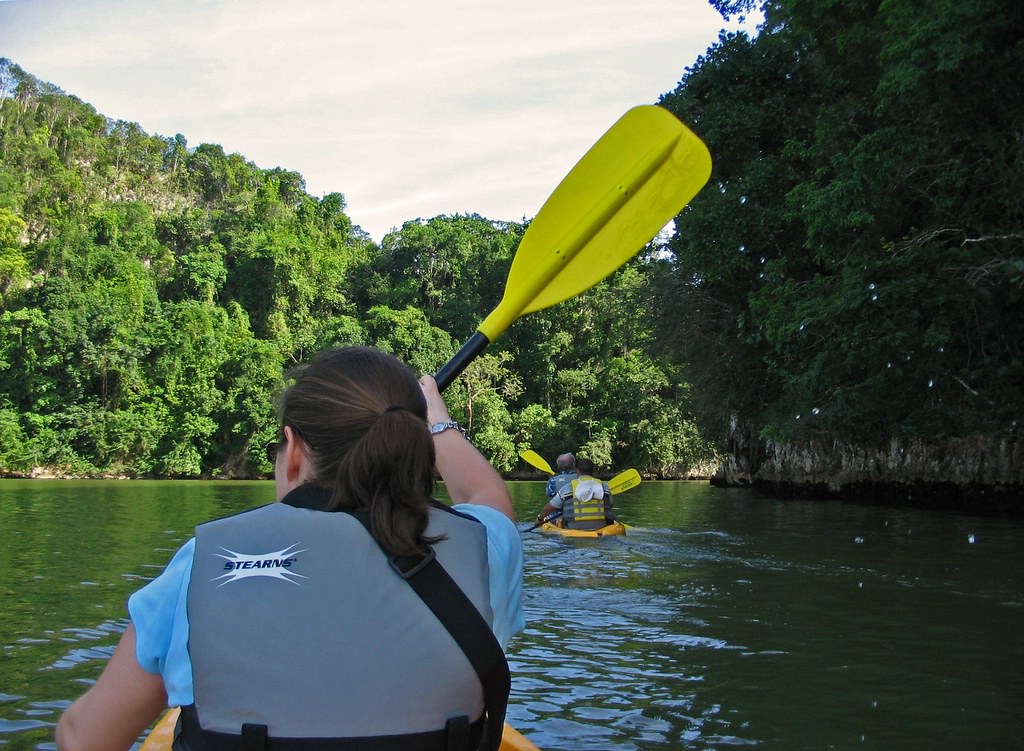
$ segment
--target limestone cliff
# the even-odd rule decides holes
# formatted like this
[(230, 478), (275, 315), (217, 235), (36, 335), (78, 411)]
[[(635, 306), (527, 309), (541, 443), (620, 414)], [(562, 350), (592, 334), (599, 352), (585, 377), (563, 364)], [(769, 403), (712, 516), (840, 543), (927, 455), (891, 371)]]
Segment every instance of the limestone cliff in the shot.
[(856, 445), (840, 441), (817, 440), (787, 443), (749, 437), (734, 427), (728, 455), (712, 481), (717, 486), (752, 486), (773, 495), (827, 498), (987, 512), (1024, 512), (1024, 455), (1016, 436), (1000, 438), (981, 436), (948, 439), (938, 442), (892, 439), (880, 445)]

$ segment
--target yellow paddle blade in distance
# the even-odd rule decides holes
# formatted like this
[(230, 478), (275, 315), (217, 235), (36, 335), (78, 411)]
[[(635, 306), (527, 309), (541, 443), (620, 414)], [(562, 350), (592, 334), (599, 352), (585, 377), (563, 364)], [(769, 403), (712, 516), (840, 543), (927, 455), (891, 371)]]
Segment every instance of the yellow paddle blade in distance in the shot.
[(612, 478), (608, 483), (610, 491), (614, 495), (625, 491), (637, 486), (641, 483), (641, 477), (636, 469), (629, 469)]
[(711, 158), (706, 146), (667, 109), (650, 105), (631, 108), (594, 144), (556, 188), (530, 224), (520, 244), (510, 270), (501, 302), (477, 329), (492, 342), (521, 315), (548, 307), (585, 291), (623, 265), (675, 217), (706, 183), (711, 174)]
[(534, 451), (530, 449), (520, 452), (520, 457), (529, 464), (542, 471), (550, 475), (554, 475), (554, 472), (546, 460)]

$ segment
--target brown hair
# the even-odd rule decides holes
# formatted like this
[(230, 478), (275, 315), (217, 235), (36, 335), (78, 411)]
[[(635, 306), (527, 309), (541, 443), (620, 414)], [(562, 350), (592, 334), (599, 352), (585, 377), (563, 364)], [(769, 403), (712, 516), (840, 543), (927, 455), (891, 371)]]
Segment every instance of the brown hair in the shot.
[(345, 347), (324, 351), (309, 364), (293, 371), (294, 382), (284, 390), (279, 401), (280, 424), (290, 426), (302, 439), (315, 470), (311, 482), (332, 491), (328, 510), (369, 510), (374, 538), (387, 553), (404, 556), (425, 554), (426, 544), (438, 540), (425, 538), (429, 509), (428, 500), (434, 489), (435, 450), (426, 422), (428, 409), (419, 383), (412, 370), (391, 355), (370, 347)]

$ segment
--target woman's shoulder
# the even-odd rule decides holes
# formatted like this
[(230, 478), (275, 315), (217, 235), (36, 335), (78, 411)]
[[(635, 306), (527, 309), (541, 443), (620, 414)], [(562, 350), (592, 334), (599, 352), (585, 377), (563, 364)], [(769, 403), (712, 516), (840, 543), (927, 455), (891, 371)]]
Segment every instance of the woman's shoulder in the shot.
[(489, 537), (503, 537), (514, 538), (518, 541), (520, 537), (518, 529), (514, 523), (503, 513), (491, 507), (475, 504), (455, 504), (452, 509), (462, 515), (470, 517), (484, 525)]

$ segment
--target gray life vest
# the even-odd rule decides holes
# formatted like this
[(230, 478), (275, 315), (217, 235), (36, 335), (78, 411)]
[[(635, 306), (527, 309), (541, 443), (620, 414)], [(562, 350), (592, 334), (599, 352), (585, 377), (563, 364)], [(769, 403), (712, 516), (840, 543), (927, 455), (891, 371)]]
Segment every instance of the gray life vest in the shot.
[(600, 529), (609, 523), (608, 517), (612, 507), (611, 494), (607, 484), (586, 475), (580, 475), (567, 486), (562, 488), (559, 495), (562, 502), (562, 522), (565, 527), (574, 529), (587, 530)]
[[(453, 717), (480, 718), (484, 708), (480, 680), (462, 650), (421, 599), (392, 568), (386, 555), (352, 515), (301, 508), (280, 502), (198, 526), (188, 594), (189, 648), (193, 666), (195, 714), (203, 730), (237, 735), (244, 724), (264, 725), (270, 738), (338, 738), (383, 736), (439, 730)], [(488, 623), (493, 622), (489, 601), (486, 535), (482, 523), (433, 508), (427, 536), (446, 535), (447, 539), (434, 545), (437, 559)]]

